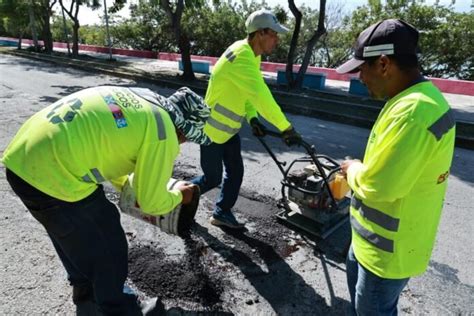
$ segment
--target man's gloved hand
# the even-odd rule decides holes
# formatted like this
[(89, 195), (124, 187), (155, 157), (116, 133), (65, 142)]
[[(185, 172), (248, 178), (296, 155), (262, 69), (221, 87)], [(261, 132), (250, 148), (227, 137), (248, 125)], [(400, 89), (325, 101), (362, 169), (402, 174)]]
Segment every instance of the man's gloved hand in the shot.
[(302, 140), (302, 139), (299, 133), (297, 133), (293, 127), (290, 127), (282, 133), (282, 136), (283, 140), (287, 146), (300, 145)]
[(262, 137), (266, 135), (266, 127), (261, 123), (260, 122), (258, 118), (255, 117), (250, 120), (250, 127), (251, 125), (253, 135), (258, 137)]

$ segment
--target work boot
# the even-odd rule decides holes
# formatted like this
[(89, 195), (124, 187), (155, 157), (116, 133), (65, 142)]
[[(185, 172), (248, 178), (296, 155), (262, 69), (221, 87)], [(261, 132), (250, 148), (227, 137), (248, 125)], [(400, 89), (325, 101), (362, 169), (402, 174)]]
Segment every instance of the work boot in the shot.
[(211, 224), (217, 226), (223, 226), (234, 229), (243, 229), (246, 225), (242, 223), (239, 223), (232, 213), (232, 212), (228, 211), (230, 212), (224, 212), (217, 214), (215, 213), (211, 216), (210, 221)]
[(146, 301), (141, 302), (140, 305), (141, 311), (144, 316), (151, 316), (166, 315), (166, 311), (163, 303), (156, 297), (150, 299)]

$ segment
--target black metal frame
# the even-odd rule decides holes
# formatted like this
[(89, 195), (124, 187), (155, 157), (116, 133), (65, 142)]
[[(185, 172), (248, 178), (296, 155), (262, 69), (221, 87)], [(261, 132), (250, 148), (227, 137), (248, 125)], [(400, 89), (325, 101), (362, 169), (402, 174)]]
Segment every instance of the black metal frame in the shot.
[[(283, 176), (281, 182), (282, 186), (281, 190), (282, 194), (283, 207), (284, 209), (276, 214), (277, 218), (291, 225), (304, 230), (315, 236), (325, 239), (347, 221), (348, 217), (349, 199), (347, 198), (337, 201), (334, 197), (329, 187), (329, 181), (334, 173), (341, 169), (338, 162), (326, 155), (316, 154), (315, 147), (302, 140), (299, 145), (305, 149), (308, 155), (294, 160), (286, 167), (287, 163), (284, 161), (279, 161), (274, 153), (262, 137), (257, 137), (268, 153), (275, 162)], [(325, 206), (311, 209), (315, 214), (322, 213), (331, 214), (332, 219), (325, 223), (321, 223), (315, 219), (309, 221), (307, 217), (293, 212), (289, 204), (292, 203), (304, 208), (305, 207), (289, 200), (286, 191), (291, 188), (305, 194), (318, 195), (322, 195), (326, 192), (329, 202)], [(291, 183), (288, 179), (288, 175), (290, 171), (296, 163), (303, 163), (301, 162), (313, 163), (316, 167), (319, 174), (323, 180), (323, 185), (320, 190), (314, 191), (305, 189)], [(265, 134), (273, 137), (282, 138), (282, 134), (272, 131), (267, 130)]]
[[(285, 170), (286, 162), (279, 161), (268, 145), (263, 139), (263, 137), (256, 137), (261, 143), (275, 162), (283, 175), (281, 192), (284, 199), (288, 198), (284, 189), (289, 188), (308, 194), (321, 194), (321, 191), (315, 191), (307, 190), (292, 184), (288, 181), (288, 174), (292, 168), (296, 163), (303, 162), (314, 163), (319, 173), (323, 180), (324, 184), (323, 188), (320, 190), (326, 190), (330, 200), (330, 207), (336, 209), (338, 208), (338, 204), (331, 191), (329, 188), (329, 180), (333, 174), (340, 170), (339, 164), (333, 159), (325, 155), (316, 154), (314, 145), (309, 144), (303, 140), (301, 140), (300, 145), (305, 149), (309, 156), (310, 157), (303, 157), (293, 160)], [(275, 137), (282, 138), (282, 134), (267, 130), (265, 134)], [(328, 162), (326, 163), (321, 162), (320, 159), (324, 159)]]

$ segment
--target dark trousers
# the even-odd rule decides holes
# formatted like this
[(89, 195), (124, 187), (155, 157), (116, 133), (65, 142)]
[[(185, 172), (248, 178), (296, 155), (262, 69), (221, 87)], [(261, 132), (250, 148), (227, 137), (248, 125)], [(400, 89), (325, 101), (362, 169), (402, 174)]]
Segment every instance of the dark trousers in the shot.
[[(213, 143), (207, 146), (201, 146), (201, 165), (204, 175), (194, 178), (191, 182), (199, 186), (202, 194), (218, 186), (222, 182), (222, 187), (214, 210), (214, 214), (219, 214), (223, 212), (230, 212), (237, 200), (242, 182), (244, 172), (244, 168), (241, 153), (241, 143), (239, 135), (237, 134), (226, 142), (222, 144)], [(223, 168), (224, 166), (224, 180), (222, 181)]]
[(33, 187), (7, 169), (7, 179), (13, 190), (17, 194), (36, 220), (44, 226), (68, 275), (68, 279), (75, 290), (74, 303), (79, 306), (82, 299), (86, 300), (92, 296), (100, 312), (107, 315), (141, 315), (136, 295), (123, 289), (128, 272), (128, 247), (126, 238), (120, 222), (120, 217), (117, 207), (106, 198), (102, 186), (98, 187), (96, 191), (84, 199), (73, 203), (62, 201), (49, 196)]
[(409, 281), (409, 278), (401, 279), (385, 279), (374, 274), (362, 266), (357, 260), (351, 246), (348, 253), (346, 261), (346, 270), (347, 280), (351, 301), (351, 308), (347, 315), (382, 316), (395, 316), (399, 313), (397, 307), (400, 294)]

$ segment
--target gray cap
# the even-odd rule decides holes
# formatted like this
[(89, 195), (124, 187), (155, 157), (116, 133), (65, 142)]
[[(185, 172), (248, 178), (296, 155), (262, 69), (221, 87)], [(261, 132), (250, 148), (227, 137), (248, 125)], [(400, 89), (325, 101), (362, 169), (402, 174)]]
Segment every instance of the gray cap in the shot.
[(269, 10), (261, 9), (250, 14), (245, 23), (246, 28), (247, 30), (247, 34), (250, 34), (261, 29), (269, 28), (278, 33), (283, 33), (288, 32), (288, 28), (280, 24), (273, 13)]
[(376, 23), (370, 26), (360, 33), (354, 47), (354, 57), (336, 69), (337, 73), (349, 73), (356, 72), (361, 65), (369, 58), (384, 55), (416, 55), (418, 51), (418, 31), (411, 25), (404, 21), (397, 19), (387, 19)]

